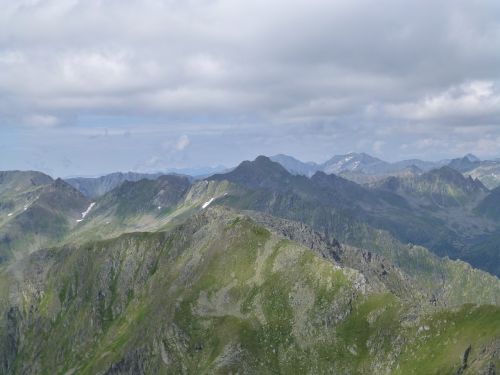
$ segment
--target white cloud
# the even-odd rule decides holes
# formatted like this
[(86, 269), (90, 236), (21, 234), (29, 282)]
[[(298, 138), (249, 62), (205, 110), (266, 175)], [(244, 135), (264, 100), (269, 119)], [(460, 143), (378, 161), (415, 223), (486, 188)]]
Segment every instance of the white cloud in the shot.
[[(91, 0), (0, 0), (0, 133), (21, 125), (55, 127), (73, 137), (70, 129), (88, 127), (90, 134), (99, 128), (129, 126), (135, 132), (150, 133), (151, 141), (133, 145), (142, 149), (145, 158), (151, 155), (198, 155), (204, 164), (201, 144), (196, 137), (196, 147), (180, 146), (185, 152), (177, 152), (179, 134), (205, 138), (213, 163), (226, 162), (214, 157), (233, 153), (232, 161), (242, 157), (241, 147), (250, 156), (269, 150), (274, 153), (279, 144), (292, 151), (300, 149), (305, 158), (324, 159), (327, 155), (355, 148), (359, 151), (380, 150), (381, 157), (398, 153), (402, 144), (428, 155), (433, 146), (415, 145), (414, 139), (445, 139), (433, 153), (453, 153), (452, 142), (491, 149), (490, 143), (479, 142), (485, 132), (495, 141), (500, 134), (500, 1), (488, 0), (471, 3), (453, 0), (434, 1), (430, 0), (380, 0), (375, 8), (370, 0), (273, 0), (269, 1), (219, 0), (133, 0), (113, 1)], [(232, 151), (219, 145), (233, 145), (235, 140), (242, 140)], [(383, 148), (373, 143), (383, 139)], [(168, 140), (164, 147), (157, 139)], [(149, 151), (153, 142), (158, 149)]]
[(455, 119), (465, 119), (469, 120), (475, 117), (478, 119), (484, 118), (485, 116), (500, 115), (500, 91), (493, 81), (470, 81), (457, 86), (451, 87), (440, 93), (428, 96), (415, 102), (399, 104), (392, 104), (387, 106), (387, 111), (389, 115), (396, 117), (414, 120), (445, 120), (450, 118)]
[(385, 144), (385, 142), (380, 140), (378, 140), (374, 142), (372, 146), (372, 149), (375, 154), (380, 154), (382, 151)]
[(14, 65), (21, 64), (25, 62), (25, 60), (24, 56), (21, 52), (13, 50), (5, 50), (7, 51), (0, 52), (0, 66), (4, 65), (3, 66), (3, 68)]
[[(144, 0), (115, 1), (49, 0), (15, 2), (0, 0), (3, 11), (0, 18), (0, 65), (5, 69), (0, 81), (0, 92), (12, 98), (12, 104), (0, 114), (7, 116), (24, 111), (62, 110), (103, 112), (116, 116), (139, 111), (143, 116), (188, 114), (195, 117), (208, 113), (219, 118), (250, 115), (276, 122), (312, 122), (340, 116), (362, 116), (379, 103), (413, 118), (432, 116), (448, 103), (446, 98), (433, 97), (434, 93), (478, 76), (487, 81), (498, 78), (500, 50), (493, 47), (500, 42), (496, 1), (485, 1), (473, 7), (452, 1), (434, 2), (384, 0), (377, 8), (369, 7), (365, 0), (344, 1), (302, 0), (291, 2), (280, 0), (251, 2), (226, 0), (184, 2)], [(427, 95), (431, 100), (415, 108), (410, 104)], [(467, 42), (467, 49), (460, 44), (461, 39)], [(469, 51), (476, 40), (473, 56)], [(434, 13), (430, 16), (428, 10), (431, 5)]]
[(24, 117), (24, 123), (31, 126), (44, 128), (45, 127), (53, 127), (58, 125), (61, 123), (60, 119), (56, 117), (51, 115), (39, 114), (35, 114)]
[(177, 141), (176, 145), (175, 147), (177, 151), (183, 151), (190, 143), (189, 137), (186, 135), (182, 135)]

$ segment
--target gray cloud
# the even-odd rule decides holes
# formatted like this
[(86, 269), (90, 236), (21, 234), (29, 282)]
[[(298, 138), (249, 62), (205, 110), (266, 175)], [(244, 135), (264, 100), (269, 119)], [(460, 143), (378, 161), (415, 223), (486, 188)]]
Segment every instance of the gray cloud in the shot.
[[(69, 142), (81, 142), (69, 128), (109, 127), (121, 134), (131, 129), (153, 135), (159, 132), (177, 139), (184, 135), (194, 144), (198, 133), (198, 142), (212, 141), (221, 144), (245, 134), (249, 156), (275, 147), (277, 153), (307, 140), (311, 143), (301, 145), (304, 158), (324, 158), (333, 153), (363, 148), (390, 159), (415, 154), (437, 157), (465, 150), (485, 155), (496, 151), (490, 144), (500, 136), (500, 2), (492, 0), (464, 1), (369, 0), (314, 1), (152, 0), (107, 1), (95, 0), (0, 0), (0, 128), (51, 129)], [(196, 153), (201, 147), (189, 147), (190, 162), (199, 163), (206, 159)], [(241, 156), (235, 150), (228, 159), (209, 162), (231, 162)], [(484, 130), (455, 131), (455, 127)], [(99, 118), (98, 124), (88, 124), (92, 118)]]

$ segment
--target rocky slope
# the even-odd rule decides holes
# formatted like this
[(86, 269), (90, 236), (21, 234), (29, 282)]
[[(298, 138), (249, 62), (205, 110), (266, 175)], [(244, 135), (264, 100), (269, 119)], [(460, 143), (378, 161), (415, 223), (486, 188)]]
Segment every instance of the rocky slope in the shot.
[(404, 177), (391, 177), (371, 184), (371, 188), (387, 190), (398, 193), (410, 201), (414, 201), (416, 205), (425, 206), (451, 207), (468, 205), (473, 207), (488, 193), (488, 189), (477, 179), (465, 178), (462, 174), (450, 167), (442, 167), (420, 175)]
[[(78, 191), (60, 179), (54, 181), (48, 176), (37, 174), (33, 176), (32, 172), (17, 172), (15, 177), (9, 179), (8, 183), (0, 185), (5, 189), (0, 197), (0, 205), (5, 208), (0, 212), (3, 220), (0, 220), (0, 261), (6, 261), (12, 257), (21, 256), (43, 246), (55, 243), (64, 237), (78, 222), (92, 203)], [(5, 215), (6, 210), (11, 212)]]
[(461, 158), (452, 159), (448, 164), (448, 166), (460, 172), (466, 172), (471, 170), (481, 165), (481, 160), (475, 156), (471, 154), (468, 154)]
[(247, 217), (221, 208), (205, 210), (168, 232), (127, 234), (113, 240), (39, 251), (0, 273), (3, 315), (0, 331), (0, 362), (4, 373), (116, 374), (205, 373), (324, 373), (399, 374), (478, 373), (499, 367), (500, 328), (497, 323), (499, 307), (467, 305), (450, 309), (433, 308), (430, 302), (419, 310), (390, 291), (384, 283), (373, 282), (361, 272), (319, 255), (319, 244), (312, 250), (266, 229)]
[(481, 165), (471, 170), (464, 173), (464, 175), (470, 176), (475, 179), (476, 178), (480, 180), (486, 187), (490, 189), (494, 189), (500, 185), (500, 161), (485, 161), (481, 163)]

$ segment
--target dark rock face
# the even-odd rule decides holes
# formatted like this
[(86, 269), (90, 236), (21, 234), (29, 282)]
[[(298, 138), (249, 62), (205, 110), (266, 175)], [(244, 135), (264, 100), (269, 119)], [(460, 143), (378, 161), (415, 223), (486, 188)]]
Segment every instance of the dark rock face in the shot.
[(147, 371), (146, 360), (147, 362), (149, 356), (145, 355), (145, 350), (141, 350), (137, 349), (137, 350), (127, 353), (125, 357), (120, 360), (119, 362), (112, 364), (110, 368), (105, 372), (105, 375), (131, 375), (151, 373), (151, 371)]
[(471, 346), (469, 343), (469, 345), (466, 349), (463, 354), (462, 362), (462, 366), (457, 370), (457, 375), (461, 375), (467, 369), (468, 365), (468, 361), (471, 350)]

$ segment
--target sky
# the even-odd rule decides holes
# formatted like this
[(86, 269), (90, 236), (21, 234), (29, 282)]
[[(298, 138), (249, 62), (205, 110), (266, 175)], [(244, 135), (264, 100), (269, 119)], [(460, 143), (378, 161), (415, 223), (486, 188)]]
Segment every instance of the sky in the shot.
[(21, 169), (41, 170), (54, 176), (95, 175), (118, 171), (160, 171), (164, 169), (222, 165), (231, 166), (261, 154), (287, 153), (302, 160), (323, 161), (338, 153), (365, 152), (389, 161), (413, 158), (435, 160), (460, 156), (470, 152), (482, 158), (500, 157), (500, 0), (491, 0), (163, 0), (0, 0), (0, 170)]

